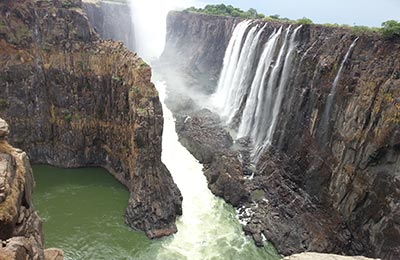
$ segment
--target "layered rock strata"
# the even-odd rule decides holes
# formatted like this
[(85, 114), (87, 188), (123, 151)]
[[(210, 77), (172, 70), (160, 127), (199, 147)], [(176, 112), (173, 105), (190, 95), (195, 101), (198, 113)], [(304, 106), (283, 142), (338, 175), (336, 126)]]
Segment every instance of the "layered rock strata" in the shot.
[(33, 163), (40, 163), (63, 167), (99, 166), (105, 168), (130, 190), (131, 194), (126, 212), (126, 222), (133, 228), (145, 231), (148, 236), (152, 238), (167, 235), (176, 232), (175, 220), (177, 215), (181, 213), (181, 195), (169, 172), (161, 160), (161, 139), (163, 127), (162, 108), (155, 88), (151, 81), (151, 69), (140, 58), (126, 49), (122, 43), (100, 40), (90, 25), (79, 0), (49, 1), (7, 0), (0, 3), (0, 83), (0, 115), (8, 121), (11, 128), (10, 143), (25, 150)]

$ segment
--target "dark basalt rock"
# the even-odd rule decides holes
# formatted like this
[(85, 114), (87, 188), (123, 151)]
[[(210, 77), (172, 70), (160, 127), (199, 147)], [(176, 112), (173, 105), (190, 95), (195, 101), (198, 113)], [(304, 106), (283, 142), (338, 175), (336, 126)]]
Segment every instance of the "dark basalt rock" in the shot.
[(238, 153), (232, 152), (224, 153), (219, 153), (209, 165), (205, 165), (204, 174), (207, 176), (208, 186), (213, 193), (218, 196), (224, 198), (228, 202), (234, 206), (238, 206), (247, 201), (250, 195), (245, 183), (243, 176), (243, 166), (238, 159)]
[(218, 116), (207, 109), (204, 109), (190, 114), (182, 115), (176, 120), (176, 130), (179, 135), (179, 140), (200, 162), (205, 164), (213, 162), (216, 154), (221, 153), (231, 147), (233, 143), (231, 136), (226, 130), (221, 127), (221, 122)]

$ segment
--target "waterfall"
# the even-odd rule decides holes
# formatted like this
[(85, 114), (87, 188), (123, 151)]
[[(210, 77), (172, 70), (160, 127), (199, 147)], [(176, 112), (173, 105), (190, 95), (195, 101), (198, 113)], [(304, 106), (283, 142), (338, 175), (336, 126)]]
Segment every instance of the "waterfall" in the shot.
[(266, 88), (262, 84), (258, 98), (259, 98), (256, 109), (255, 116), (255, 121), (252, 127), (251, 137), (255, 145), (259, 146), (267, 135), (267, 130), (271, 121), (272, 111), (274, 104), (274, 100), (276, 93), (276, 88), (279, 75), (282, 67), (283, 59), (286, 49), (288, 36), (290, 32), (291, 27), (287, 27), (284, 40), (279, 52), (276, 63), (273, 67)]
[(271, 143), (279, 118), (279, 114), (287, 86), (293, 70), (293, 62), (296, 52), (296, 37), (302, 25), (294, 29), (290, 26), (282, 33), (283, 29), (272, 32), (264, 46), (253, 77), (251, 72), (254, 68), (257, 49), (266, 24), (260, 30), (257, 25), (253, 25), (246, 20), (236, 26), (225, 54), (223, 67), (217, 90), (213, 97), (214, 102), (226, 123), (230, 124), (234, 118), (240, 114), (240, 108), (244, 107), (240, 120), (237, 138), (249, 136), (254, 145), (253, 158), (257, 158), (261, 151)]
[[(283, 69), (280, 81), (278, 88), (278, 92), (275, 99), (273, 108), (272, 113), (272, 118), (265, 141), (268, 143), (271, 143), (273, 134), (277, 123), (278, 117), (282, 102), (284, 93), (293, 67), (293, 60), (297, 44), (295, 41), (296, 36), (301, 26), (300, 24), (294, 31), (290, 39), (289, 47), (287, 51), (283, 67)], [(271, 103), (273, 102), (271, 99)]]
[[(274, 132), (279, 118), (279, 114), (285, 91), (293, 66), (292, 65), (297, 43), (295, 42), (296, 36), (301, 26), (300, 24), (293, 32), (289, 40), (289, 36), (291, 28), (290, 26), (286, 31), (284, 41), (278, 55), (277, 61), (273, 68), (267, 85), (265, 89), (267, 93), (260, 96), (261, 99), (257, 106), (255, 115), (256, 119), (251, 136), (255, 146), (255, 150), (253, 152), (253, 157), (254, 161), (258, 161), (259, 157), (262, 153), (263, 150), (271, 144)], [(264, 92), (264, 88), (262, 88), (262, 93)]]
[(240, 23), (236, 26), (234, 30), (226, 51), (223, 63), (223, 67), (216, 92), (213, 96), (213, 104), (223, 113), (224, 109), (227, 104), (227, 98), (231, 90), (233, 78), (238, 65), (243, 39), (247, 30), (250, 25), (250, 21), (247, 20)]
[(357, 37), (352, 43), (349, 48), (342, 61), (338, 71), (331, 88), (330, 92), (328, 96), (323, 115), (321, 121), (321, 127), (322, 138), (318, 138), (324, 143), (328, 141), (327, 139), (329, 135), (328, 133), (329, 127), (329, 121), (331, 117), (331, 115), (334, 99), (336, 95), (337, 86), (339, 82), (343, 70), (346, 63), (349, 58), (351, 53), (355, 46), (359, 38)]
[[(167, 15), (169, 11), (193, 6), (194, 2), (190, 0), (165, 0), (161, 1), (157, 0), (127, 0), (131, 14), (131, 21), (134, 26), (136, 45), (136, 50), (140, 57), (148, 63), (158, 59), (164, 49), (166, 35), (167, 19)], [(127, 25), (121, 24), (122, 27)]]
[(229, 93), (227, 100), (227, 105), (225, 108), (224, 114), (228, 119), (228, 124), (230, 124), (235, 116), (238, 112), (244, 96), (248, 93), (249, 83), (252, 72), (253, 65), (256, 55), (257, 48), (259, 44), (259, 40), (264, 30), (266, 25), (264, 25), (255, 35), (255, 33), (259, 26), (254, 26), (249, 32), (242, 50), (239, 60), (238, 64), (231, 87), (232, 89)]
[(281, 27), (277, 32), (273, 32), (266, 43), (257, 67), (254, 79), (253, 79), (249, 96), (242, 116), (241, 123), (239, 127), (238, 138), (243, 137), (249, 135), (255, 120), (255, 114), (258, 102), (260, 98), (260, 92), (262, 91), (266, 75), (269, 70), (272, 63), (272, 59), (276, 49), (278, 41), (282, 31)]

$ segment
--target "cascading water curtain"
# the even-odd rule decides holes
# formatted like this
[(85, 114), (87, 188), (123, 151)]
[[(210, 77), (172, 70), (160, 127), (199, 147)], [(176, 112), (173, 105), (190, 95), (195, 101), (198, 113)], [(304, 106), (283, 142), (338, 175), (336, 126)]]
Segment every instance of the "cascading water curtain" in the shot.
[[(279, 113), (293, 69), (293, 63), (297, 45), (296, 38), (301, 28), (301, 25), (293, 29), (290, 25), (283, 34), (283, 27), (271, 33), (266, 43), (262, 46), (261, 57), (256, 57), (257, 49), (261, 46), (260, 39), (266, 28), (267, 24), (261, 27), (260, 24), (243, 21), (236, 26), (225, 54), (223, 67), (217, 90), (213, 98), (215, 105), (227, 124), (231, 123), (236, 116), (240, 116), (240, 121), (237, 138), (249, 136), (253, 144), (254, 149), (252, 155), (254, 162), (258, 160), (264, 149), (270, 145), (279, 119)], [(258, 59), (258, 63), (254, 69), (253, 65)], [(240, 110), (244, 107), (242, 115)]]

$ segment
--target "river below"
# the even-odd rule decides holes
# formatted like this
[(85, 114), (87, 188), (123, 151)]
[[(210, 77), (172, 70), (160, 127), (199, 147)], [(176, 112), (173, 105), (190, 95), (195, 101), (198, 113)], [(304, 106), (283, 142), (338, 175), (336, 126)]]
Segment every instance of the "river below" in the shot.
[[(128, 191), (109, 174), (105, 170), (98, 168), (62, 169), (39, 165), (33, 167), (37, 185), (34, 194), (35, 206), (44, 221), (45, 247), (58, 247), (64, 250), (66, 260), (134, 259), (143, 260), (159, 259), (164, 260), (188, 260), (253, 259), (273, 260), (281, 258), (270, 244), (263, 248), (257, 248), (252, 240), (244, 235), (234, 209), (221, 199), (214, 196), (207, 187), (207, 181), (202, 172), (202, 165), (179, 143), (172, 114), (163, 103), (164, 119), (163, 148), (162, 159), (170, 171), (183, 196), (183, 216), (179, 218), (177, 222), (178, 232), (174, 235), (166, 238), (155, 240), (150, 240), (141, 232), (133, 231), (124, 224), (124, 212), (129, 195)], [(162, 82), (155, 82), (162, 101), (166, 95), (166, 85)]]

